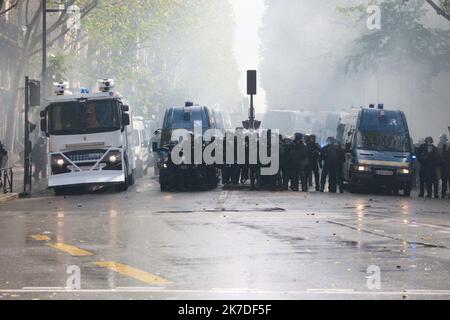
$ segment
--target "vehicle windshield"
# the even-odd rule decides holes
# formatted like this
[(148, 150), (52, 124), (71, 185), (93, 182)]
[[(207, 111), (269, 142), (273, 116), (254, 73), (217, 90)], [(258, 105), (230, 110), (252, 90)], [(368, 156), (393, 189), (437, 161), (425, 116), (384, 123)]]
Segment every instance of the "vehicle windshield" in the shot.
[(401, 152), (405, 153), (411, 151), (410, 142), (410, 138), (408, 133), (399, 133), (377, 132), (359, 132), (357, 136), (357, 148), (359, 149), (375, 151), (397, 152)]
[(53, 135), (66, 135), (81, 134), (98, 133), (120, 130), (119, 111), (117, 100), (96, 100), (98, 101), (76, 102), (63, 102), (50, 105), (50, 133)]
[(411, 152), (411, 143), (410, 138), (406, 124), (400, 112), (386, 111), (382, 113), (373, 111), (364, 113), (361, 119), (360, 129), (357, 135), (357, 148), (360, 149), (376, 151), (399, 152)]
[(203, 127), (204, 131), (211, 126), (210, 121), (204, 110), (200, 108), (193, 109), (189, 110), (183, 110), (175, 109), (170, 111), (167, 116), (164, 125), (164, 129), (166, 130), (185, 129), (189, 131), (194, 131), (195, 126)]

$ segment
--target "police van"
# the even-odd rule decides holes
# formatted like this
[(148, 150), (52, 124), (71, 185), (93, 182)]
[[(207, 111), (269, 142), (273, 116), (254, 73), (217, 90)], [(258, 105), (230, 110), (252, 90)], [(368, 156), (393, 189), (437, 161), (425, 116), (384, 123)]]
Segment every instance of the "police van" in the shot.
[(363, 108), (359, 110), (353, 110), (341, 118), (338, 127), (337, 139), (345, 146), (346, 158), (344, 173), (344, 179), (348, 184), (349, 190), (354, 191), (360, 188), (369, 187), (384, 188), (397, 193), (402, 189), (405, 196), (410, 196), (411, 192), (413, 175), (413, 155), (411, 138), (405, 114), (401, 111), (386, 111), (381, 103), (376, 109), (373, 104), (368, 108)]
[(213, 112), (208, 107), (204, 106), (195, 105), (191, 102), (186, 102), (185, 106), (177, 107), (172, 107), (166, 110), (164, 118), (161, 136), (161, 145), (163, 146), (171, 143), (172, 135), (173, 131), (179, 129), (184, 129), (190, 132), (194, 133), (195, 128), (196, 126), (201, 127), (202, 133), (203, 134), (209, 129), (218, 129)]
[(125, 102), (122, 96), (113, 90), (114, 84), (113, 80), (106, 79), (99, 81), (99, 92), (91, 93), (86, 89), (81, 89), (79, 93), (73, 94), (67, 93), (67, 83), (55, 83), (55, 95), (46, 100), (45, 110), (41, 112), (41, 129), (48, 139), (48, 187), (54, 189), (55, 194), (64, 194), (73, 187), (79, 187), (93, 185), (114, 185), (118, 191), (124, 191), (134, 183), (135, 173), (135, 162), (130, 115), (130, 108)]

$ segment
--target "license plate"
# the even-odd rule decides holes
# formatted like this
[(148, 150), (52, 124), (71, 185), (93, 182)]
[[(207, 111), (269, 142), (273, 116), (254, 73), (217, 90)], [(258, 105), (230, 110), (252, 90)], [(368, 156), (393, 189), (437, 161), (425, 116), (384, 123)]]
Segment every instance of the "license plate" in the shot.
[(375, 174), (382, 176), (393, 176), (394, 174), (394, 172), (393, 171), (389, 171), (379, 170), (375, 172), (377, 173)]

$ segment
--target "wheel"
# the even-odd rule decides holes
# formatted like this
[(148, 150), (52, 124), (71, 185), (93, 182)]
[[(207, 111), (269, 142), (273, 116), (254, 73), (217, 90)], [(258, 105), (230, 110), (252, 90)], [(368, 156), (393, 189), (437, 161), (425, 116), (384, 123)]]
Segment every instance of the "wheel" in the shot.
[(168, 191), (168, 187), (165, 183), (161, 183), (163, 184), (160, 184), (160, 191), (162, 192), (166, 192)]
[(65, 188), (55, 188), (53, 189), (55, 196), (64, 196), (68, 194), (68, 190)]
[(411, 195), (411, 193), (412, 187), (410, 186), (407, 187), (406, 186), (403, 192), (403, 193), (405, 197), (410, 197)]
[(136, 173), (134, 169), (130, 175), (129, 174), (127, 179), (128, 181), (128, 186), (132, 186), (136, 183), (135, 182)]
[(128, 190), (129, 184), (129, 175), (127, 175), (128, 170), (126, 166), (125, 168), (125, 181), (122, 183), (118, 184), (115, 186), (115, 190), (118, 192), (123, 192)]

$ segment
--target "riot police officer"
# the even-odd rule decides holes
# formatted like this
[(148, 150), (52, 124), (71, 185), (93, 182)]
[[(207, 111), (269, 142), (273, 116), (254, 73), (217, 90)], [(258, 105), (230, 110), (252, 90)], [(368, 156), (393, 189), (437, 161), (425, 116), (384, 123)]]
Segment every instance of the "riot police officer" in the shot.
[(293, 142), (292, 140), (288, 138), (283, 138), (285, 139), (280, 140), (280, 165), (282, 184), (282, 189), (286, 191), (289, 189), (290, 173), (290, 153), (293, 146)]
[(32, 149), (31, 155), (32, 157), (32, 161), (34, 165), (34, 171), (33, 176), (35, 180), (39, 180), (40, 178), (45, 179), (46, 179), (47, 174), (46, 173), (46, 162), (47, 156), (46, 149), (46, 141), (43, 137), (39, 137)]
[(307, 176), (309, 180), (309, 186), (312, 186), (312, 178), (314, 177), (316, 191), (320, 191), (320, 177), (319, 162), (321, 147), (316, 141), (316, 135), (311, 135), (307, 143), (308, 159), (309, 159), (308, 172)]
[[(435, 198), (439, 198), (437, 171), (440, 162), (439, 157), (439, 153), (437, 147), (433, 144), (434, 142), (432, 137), (427, 137), (424, 144), (420, 146), (418, 154), (418, 159), (421, 165), (421, 174), (423, 175), (425, 184), (426, 185), (427, 195), (428, 198), (432, 198), (433, 194)], [(418, 197), (424, 197), (423, 189)]]
[(325, 190), (325, 185), (327, 181), (327, 178), (331, 177), (330, 178), (329, 180), (333, 178), (330, 176), (330, 155), (332, 152), (332, 150), (334, 142), (334, 138), (332, 137), (328, 137), (326, 143), (326, 144), (322, 149), (320, 155), (319, 162), (322, 169), (320, 188), (320, 192), (324, 192)]
[(445, 134), (441, 136), (441, 141), (438, 147), (441, 157), (441, 171), (442, 191), (441, 195), (442, 199), (446, 199), (448, 189), (450, 185), (450, 146), (446, 135)]
[(346, 156), (345, 151), (340, 143), (336, 140), (335, 139), (336, 157), (336, 174), (337, 182), (339, 189), (340, 194), (344, 193), (344, 166), (346, 158)]
[(297, 132), (294, 136), (294, 140), (291, 148), (289, 154), (289, 178), (291, 182), (291, 189), (294, 191), (299, 191), (300, 183), (301, 181), (302, 191), (307, 192), (307, 178), (305, 174), (306, 170), (305, 166), (307, 158), (307, 153), (306, 146), (303, 141), (303, 135)]
[(5, 168), (7, 163), (8, 157), (8, 153), (6, 149), (0, 140), (0, 169)]

